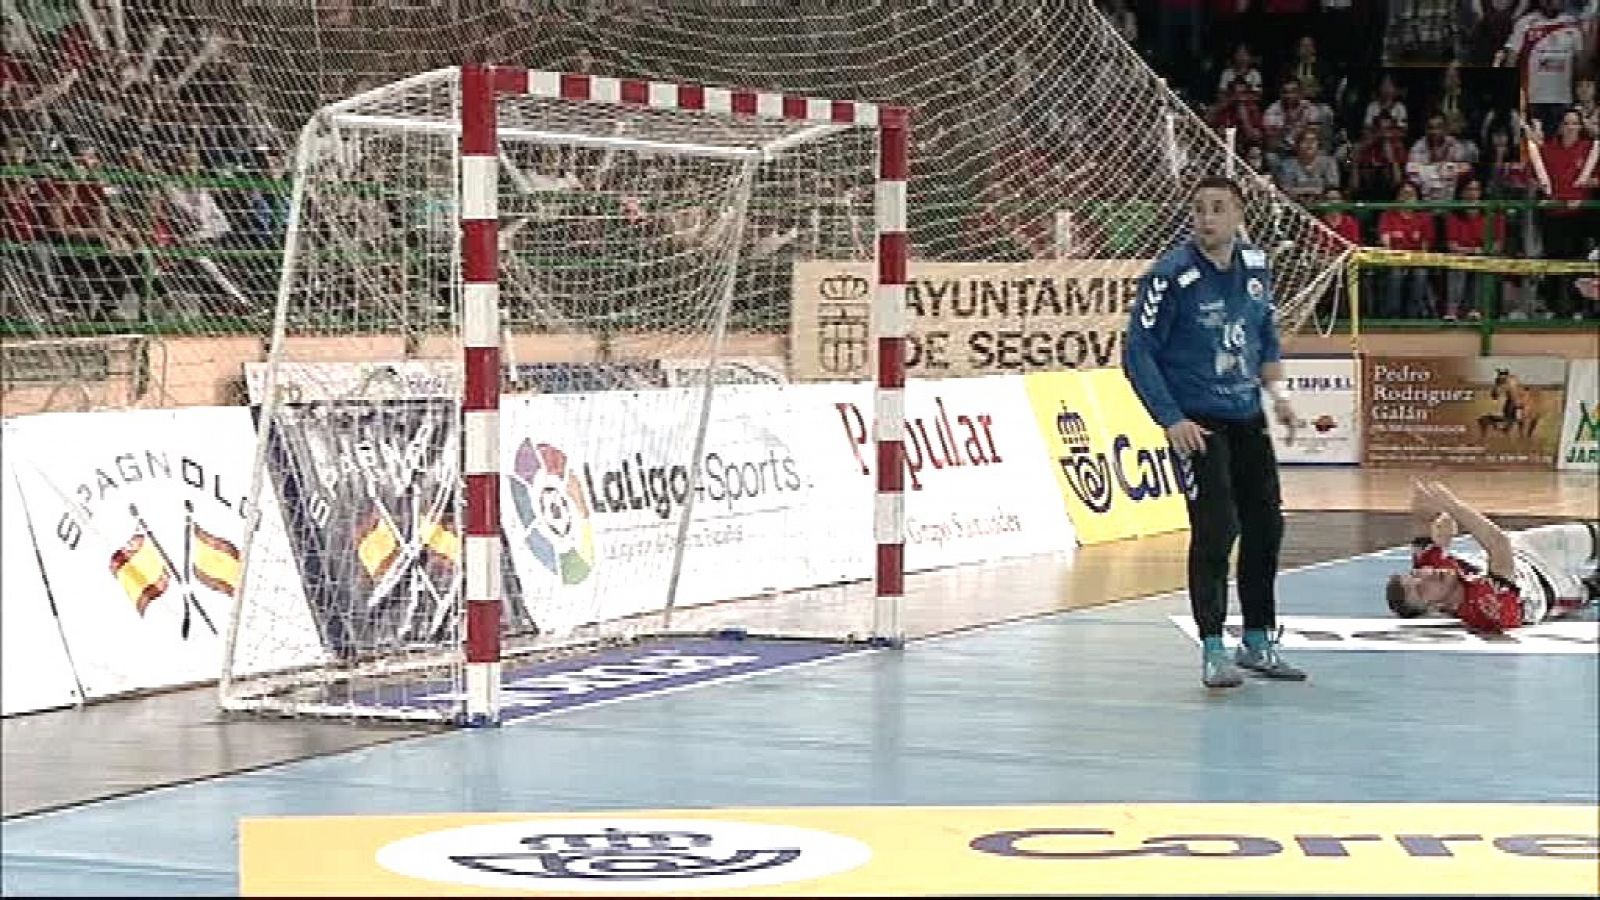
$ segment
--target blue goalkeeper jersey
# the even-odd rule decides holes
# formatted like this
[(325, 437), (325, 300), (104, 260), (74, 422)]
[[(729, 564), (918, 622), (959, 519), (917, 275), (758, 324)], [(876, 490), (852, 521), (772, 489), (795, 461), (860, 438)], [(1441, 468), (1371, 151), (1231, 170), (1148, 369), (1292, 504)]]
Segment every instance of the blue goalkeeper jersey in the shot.
[(1262, 364), (1279, 361), (1281, 353), (1276, 327), (1272, 284), (1265, 252), (1252, 245), (1236, 241), (1232, 266), (1220, 271), (1190, 239), (1164, 254), (1142, 278), (1125, 340), (1124, 367), (1131, 384), (1153, 419), (1165, 429), (1190, 416), (1242, 421), (1261, 415), (1260, 372)]

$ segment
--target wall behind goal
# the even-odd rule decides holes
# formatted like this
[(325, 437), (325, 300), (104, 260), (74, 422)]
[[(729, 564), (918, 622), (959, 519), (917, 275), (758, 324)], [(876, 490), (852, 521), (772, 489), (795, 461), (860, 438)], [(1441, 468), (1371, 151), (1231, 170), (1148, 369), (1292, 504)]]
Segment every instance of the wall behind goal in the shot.
[[(5, 537), (7, 588), (3, 596), (6, 642), (34, 648), (21, 655), (6, 652), (0, 678), (32, 682), (27, 696), (6, 691), (5, 714), (92, 699), (217, 679), (239, 570), (255, 441), (249, 410), (233, 407), (43, 414), (8, 422), (5, 437), (5, 477), (17, 490), (0, 511)], [(291, 578), (280, 609), (259, 612), (312, 625), (304, 602), (293, 590), (299, 580)], [(275, 503), (269, 500), (263, 518), (261, 539), (270, 551), (287, 539)], [(315, 643), (283, 643), (274, 659), (252, 661), (267, 666), (308, 662)], [(38, 583), (10, 589), (12, 564), (25, 572), (30, 559), (38, 563)], [(70, 669), (55, 665), (52, 644), (64, 646)]]
[[(212, 681), (219, 673), (238, 567), (255, 439), (249, 410), (238, 406), (191, 409), (39, 415), (6, 422), (3, 476), (7, 493), (0, 514), (5, 546), (3, 713), (9, 715), (135, 692)], [(872, 575), (873, 445), (868, 417), (874, 396), (868, 383), (730, 385), (716, 394), (702, 461), (705, 490), (696, 496), (678, 602), (682, 606), (866, 579)], [(651, 428), (670, 433), (666, 417), (683, 408), (662, 394), (696, 389), (664, 388), (507, 396), (502, 412), (503, 523), (516, 577), (508, 587), (521, 601), (562, 591), (556, 615), (611, 617), (660, 607), (688, 471), (649, 456)], [(1080, 394), (1097, 407), (1118, 406), (1118, 428), (1154, 427), (1127, 405), (1127, 384), (1115, 370), (1047, 376), (1002, 375), (911, 382), (906, 393), (908, 570), (919, 571), (1018, 556), (1072, 552), (1086, 533), (1105, 540), (1186, 526), (1180, 509), (1157, 524), (1098, 520), (1100, 513), (1073, 504), (1061, 484), (1058, 424), (1036, 415), (1040, 379), (1082, 381)], [(261, 522), (262, 566), (286, 569), (251, 573), (294, 588), (272, 592), (281, 608), (246, 612), (273, 617), (281, 639), (251, 669), (306, 663), (322, 650), (276, 497), (268, 497)], [(547, 487), (575, 496), (591, 538), (555, 541), (528, 496)], [(550, 564), (576, 552), (582, 565)], [(647, 592), (615, 589), (644, 581)]]

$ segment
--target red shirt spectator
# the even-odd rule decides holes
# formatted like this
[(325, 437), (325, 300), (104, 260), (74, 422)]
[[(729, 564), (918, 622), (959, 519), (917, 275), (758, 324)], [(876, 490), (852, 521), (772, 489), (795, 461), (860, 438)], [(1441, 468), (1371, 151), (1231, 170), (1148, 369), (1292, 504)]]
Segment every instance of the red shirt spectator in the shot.
[(1363, 236), (1360, 222), (1354, 216), (1347, 212), (1328, 212), (1322, 216), (1322, 223), (1336, 234), (1353, 244), (1360, 246), (1363, 242)]
[(1404, 166), (1408, 159), (1408, 152), (1398, 127), (1392, 119), (1382, 118), (1375, 125), (1373, 133), (1369, 134), (1361, 143), (1357, 152), (1357, 165), (1369, 167), (1397, 167)]
[(43, 182), (39, 193), (46, 208), (52, 211), (51, 230), (62, 239), (71, 242), (95, 241), (101, 238), (106, 216), (104, 185), (95, 179), (95, 171), (99, 166), (98, 154), (93, 147), (86, 147), (80, 150), (77, 169), (72, 176)]
[(1580, 184), (1579, 179), (1595, 141), (1581, 136), (1581, 121), (1577, 113), (1569, 112), (1564, 116), (1559, 132), (1553, 140), (1544, 140), (1539, 149), (1549, 181), (1552, 198), (1558, 201), (1576, 203), (1587, 199), (1598, 171), (1589, 173), (1590, 181)]
[(6, 178), (0, 184), (0, 195), (3, 199), (3, 230), (0, 235), (6, 242), (27, 243), (43, 237), (30, 181), (20, 178)]
[(1403, 181), (1408, 155), (1404, 142), (1402, 129), (1388, 116), (1380, 115), (1369, 128), (1354, 153), (1353, 180), (1353, 197), (1361, 201), (1377, 201), (1390, 199)]
[[(1448, 250), (1453, 253), (1480, 255), (1486, 252), (1485, 236), (1489, 228), (1493, 228), (1493, 248), (1498, 252), (1504, 252), (1506, 245), (1506, 224), (1504, 216), (1498, 213), (1488, 216), (1481, 210), (1451, 212), (1445, 219), (1445, 241)], [(1482, 198), (1482, 184), (1477, 178), (1469, 178), (1461, 187), (1458, 193), (1459, 201), (1465, 203), (1479, 203)], [(1486, 221), (1487, 217), (1493, 219), (1492, 225)]]
[(8, 53), (0, 51), (0, 98), (15, 92), (19, 92), (33, 81), (29, 76), (28, 68), (24, 62)]
[(1219, 134), (1231, 127), (1236, 129), (1236, 149), (1261, 141), (1264, 135), (1263, 114), (1257, 94), (1242, 80), (1236, 80), (1231, 83), (1228, 93), (1219, 99), (1218, 103), (1212, 107), (1208, 116), (1209, 123)]
[[(1437, 235), (1434, 218), (1430, 213), (1409, 209), (1390, 209), (1383, 212), (1379, 218), (1377, 231), (1381, 243), (1390, 249), (1413, 251), (1430, 251), (1435, 244)], [(1407, 183), (1400, 188), (1397, 203), (1417, 203), (1417, 192), (1413, 185)]]
[(1493, 245), (1497, 252), (1504, 252), (1506, 247), (1506, 224), (1503, 216), (1496, 213), (1492, 227), (1485, 222), (1486, 216), (1480, 211), (1453, 213), (1447, 217), (1445, 229), (1445, 240), (1451, 251), (1457, 253), (1481, 254), (1485, 252), (1485, 235), (1488, 228), (1494, 228)]
[(80, 232), (97, 230), (103, 221), (104, 200), (101, 185), (91, 181), (52, 180), (44, 183), (41, 192), (46, 206), (59, 211), (59, 223), (64, 237), (72, 238)]
[(80, 22), (69, 27), (60, 34), (58, 46), (61, 57), (59, 67), (63, 69), (75, 69), (90, 71), (95, 67), (98, 51), (84, 24)]

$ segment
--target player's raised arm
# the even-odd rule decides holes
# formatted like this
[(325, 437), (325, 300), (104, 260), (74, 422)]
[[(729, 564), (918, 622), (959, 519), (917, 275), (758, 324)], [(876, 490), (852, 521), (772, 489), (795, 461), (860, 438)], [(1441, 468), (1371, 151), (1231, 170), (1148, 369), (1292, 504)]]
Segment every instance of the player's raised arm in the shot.
[(1486, 516), (1459, 499), (1443, 483), (1435, 481), (1426, 484), (1424, 488), (1440, 512), (1445, 513), (1478, 542), (1487, 556), (1487, 566), (1490, 573), (1506, 579), (1514, 579), (1516, 572), (1513, 546), (1507, 533)]

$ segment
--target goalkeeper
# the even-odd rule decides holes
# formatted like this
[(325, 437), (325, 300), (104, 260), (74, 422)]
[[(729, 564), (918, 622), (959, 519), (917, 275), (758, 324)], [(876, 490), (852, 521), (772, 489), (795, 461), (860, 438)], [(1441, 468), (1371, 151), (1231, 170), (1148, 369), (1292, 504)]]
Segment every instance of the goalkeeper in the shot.
[[(1230, 178), (1212, 177), (1199, 182), (1192, 201), (1192, 236), (1161, 257), (1141, 279), (1139, 298), (1128, 325), (1124, 364), (1131, 385), (1154, 420), (1162, 426), (1179, 462), (1189, 513), (1188, 586), (1192, 612), (1203, 644), (1202, 681), (1208, 688), (1236, 687), (1244, 682), (1234, 663), (1272, 679), (1300, 681), (1307, 675), (1281, 658), (1273, 635), (1276, 613), (1275, 585), (1283, 526), (1277, 463), (1262, 404), (1262, 387), (1273, 399), (1273, 413), (1288, 430), (1296, 422), (1284, 388), (1268, 261), (1264, 252), (1241, 239), (1245, 203), (1240, 188)], [(1228, 562), (1234, 542), (1239, 542), (1237, 581), (1245, 629), (1241, 646), (1231, 661), (1221, 639), (1228, 606)]]
[[(1593, 605), (1600, 586), (1600, 572), (1595, 569), (1600, 532), (1595, 525), (1572, 523), (1511, 535), (1456, 497), (1440, 482), (1413, 482), (1411, 504), (1414, 533), (1411, 571), (1390, 576), (1385, 595), (1390, 610), (1402, 617), (1449, 614), (1477, 631), (1499, 632), (1564, 616)], [(1450, 548), (1459, 528), (1465, 528), (1485, 554), (1453, 553)]]

